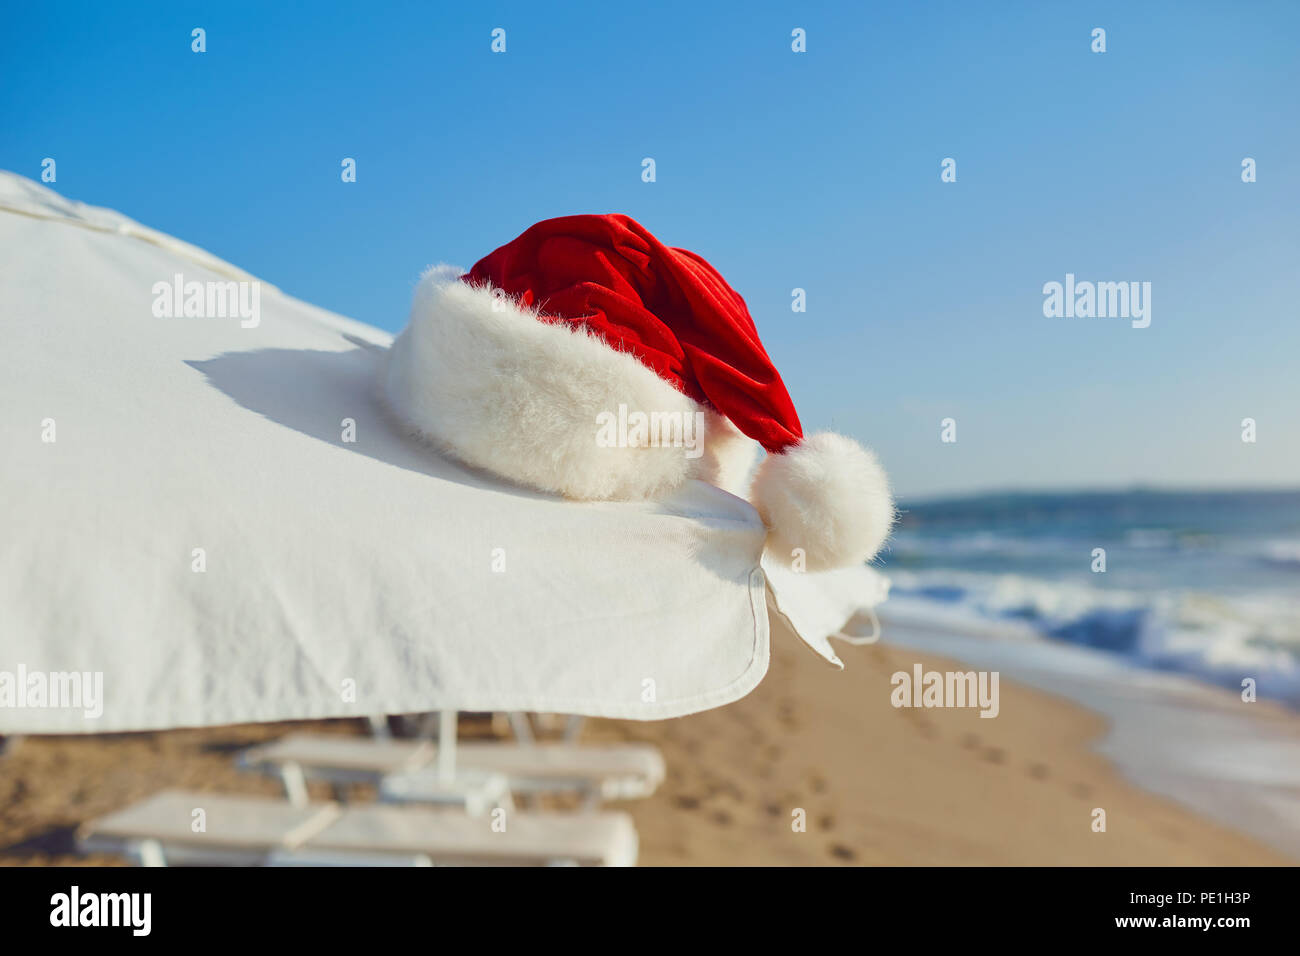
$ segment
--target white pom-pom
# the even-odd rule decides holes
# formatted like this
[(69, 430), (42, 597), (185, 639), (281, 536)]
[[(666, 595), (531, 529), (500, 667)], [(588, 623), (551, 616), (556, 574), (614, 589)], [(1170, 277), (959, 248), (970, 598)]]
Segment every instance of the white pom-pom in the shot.
[(771, 556), (788, 565), (802, 552), (806, 569), (812, 571), (851, 566), (869, 560), (885, 542), (894, 519), (894, 508), (887, 477), (873, 453), (853, 440), (837, 434), (825, 432), (812, 435), (780, 454), (770, 455), (760, 465), (752, 490), (752, 500), (768, 528), (767, 548)]

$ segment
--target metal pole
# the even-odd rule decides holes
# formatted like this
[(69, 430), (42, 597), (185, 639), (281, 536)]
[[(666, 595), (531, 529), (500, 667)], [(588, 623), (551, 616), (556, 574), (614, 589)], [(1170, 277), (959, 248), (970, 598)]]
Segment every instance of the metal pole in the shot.
[(441, 781), (448, 782), (454, 778), (455, 774), (457, 736), (458, 728), (458, 710), (444, 710), (440, 712), (439, 727), (439, 742), (437, 758), (438, 775)]

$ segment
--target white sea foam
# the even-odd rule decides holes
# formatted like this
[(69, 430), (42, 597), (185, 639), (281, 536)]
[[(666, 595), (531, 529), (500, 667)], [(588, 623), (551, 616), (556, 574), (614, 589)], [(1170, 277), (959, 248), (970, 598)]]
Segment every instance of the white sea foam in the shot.
[(1222, 596), (1193, 591), (1140, 592), (1097, 588), (1018, 575), (934, 570), (918, 572), (891, 571), (894, 584), (891, 606), (912, 620), (1001, 633), (1007, 637), (1053, 639), (1117, 653), (1145, 666), (1190, 673), (1222, 685), (1239, 688), (1244, 678), (1256, 679), (1260, 695), (1281, 699), (1300, 707), (1300, 599), (1269, 593)]
[(1300, 539), (1276, 539), (1264, 542), (1259, 551), (1259, 557), (1264, 561), (1280, 565), (1287, 565), (1300, 567)]

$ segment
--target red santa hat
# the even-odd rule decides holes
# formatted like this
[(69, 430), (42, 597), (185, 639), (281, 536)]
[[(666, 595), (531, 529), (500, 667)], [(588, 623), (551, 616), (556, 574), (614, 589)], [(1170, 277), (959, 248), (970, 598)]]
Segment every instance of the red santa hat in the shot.
[[(582, 500), (654, 498), (698, 477), (750, 498), (769, 529), (768, 551), (787, 563), (801, 555), (809, 570), (854, 565), (873, 556), (886, 539), (894, 514), (886, 476), (872, 453), (847, 437), (825, 432), (805, 437), (791, 398), (759, 339), (745, 302), (707, 262), (690, 251), (665, 246), (640, 224), (624, 215), (578, 215), (542, 221), (479, 261), (467, 274), (443, 265), (429, 269), (416, 290), (410, 323), (391, 348), (383, 385), (390, 405), (414, 430), (465, 462), (534, 488)], [(598, 422), (639, 414), (660, 423), (686, 421), (681, 442), (644, 441), (629, 447), (597, 439)], [(755, 443), (768, 452), (750, 486)], [(695, 435), (689, 423), (703, 421), (704, 435)]]

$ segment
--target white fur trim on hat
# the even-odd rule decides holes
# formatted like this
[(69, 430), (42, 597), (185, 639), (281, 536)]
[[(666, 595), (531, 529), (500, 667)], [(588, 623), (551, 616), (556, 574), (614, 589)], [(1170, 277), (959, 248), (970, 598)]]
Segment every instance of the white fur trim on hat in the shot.
[(894, 508), (887, 477), (873, 453), (849, 438), (826, 431), (812, 435), (780, 454), (769, 455), (759, 467), (753, 486), (753, 501), (768, 528), (767, 550), (775, 559), (790, 565), (802, 553), (806, 570), (815, 571), (859, 564), (875, 555), (887, 538), (894, 519)]
[[(464, 462), (533, 488), (583, 500), (652, 498), (667, 493), (692, 476), (714, 481), (737, 456), (734, 449), (712, 448), (714, 441), (735, 445), (734, 428), (664, 380), (630, 354), (617, 351), (598, 336), (564, 322), (542, 320), (536, 309), (527, 307), (495, 290), (458, 281), (462, 271), (449, 266), (435, 266), (427, 271), (416, 288), (409, 325), (393, 342), (382, 377), (385, 401), (414, 432)], [(704, 412), (704, 454), (692, 458), (679, 446), (603, 447), (597, 440), (599, 414), (618, 414), (620, 404), (630, 411), (689, 416)]]
[(761, 445), (741, 432), (730, 420), (710, 408), (706, 412), (706, 418), (704, 455), (697, 473), (692, 477), (698, 477), (740, 498), (748, 499), (755, 467), (762, 452)]

